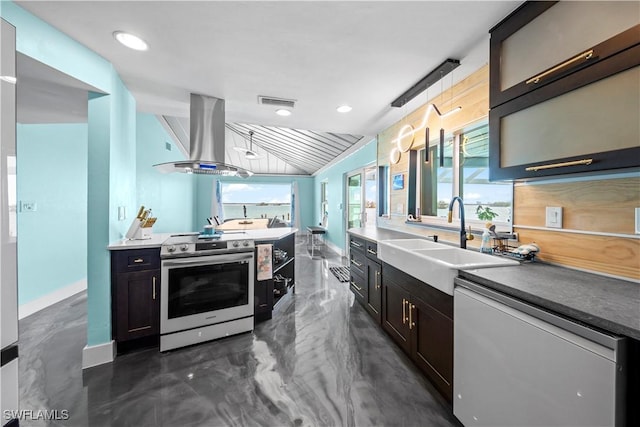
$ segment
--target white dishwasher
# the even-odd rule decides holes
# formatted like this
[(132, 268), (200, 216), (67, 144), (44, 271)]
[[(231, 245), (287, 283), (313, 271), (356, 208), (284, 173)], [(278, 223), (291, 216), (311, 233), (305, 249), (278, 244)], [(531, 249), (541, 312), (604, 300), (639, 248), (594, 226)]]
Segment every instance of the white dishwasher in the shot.
[(454, 414), (466, 427), (475, 426), (624, 426), (624, 397), (626, 369), (624, 365), (625, 339), (597, 331), (463, 279), (457, 277), (454, 296)]

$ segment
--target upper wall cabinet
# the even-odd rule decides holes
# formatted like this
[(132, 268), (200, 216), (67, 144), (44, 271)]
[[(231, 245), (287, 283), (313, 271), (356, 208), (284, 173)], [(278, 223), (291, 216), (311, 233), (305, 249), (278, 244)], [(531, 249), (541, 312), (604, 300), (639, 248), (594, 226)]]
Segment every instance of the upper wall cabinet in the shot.
[(533, 178), (554, 175), (640, 166), (640, 66), (640, 2), (527, 2), (491, 30), (490, 73), (490, 141), (491, 147), (490, 176), (493, 180)]

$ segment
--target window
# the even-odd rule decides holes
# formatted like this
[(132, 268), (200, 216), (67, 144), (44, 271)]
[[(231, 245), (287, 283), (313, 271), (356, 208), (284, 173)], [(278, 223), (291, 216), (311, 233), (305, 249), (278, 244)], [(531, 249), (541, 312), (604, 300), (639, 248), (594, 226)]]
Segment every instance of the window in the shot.
[(276, 217), (284, 221), (291, 221), (291, 184), (262, 184), (228, 183), (221, 183), (221, 198), (224, 215), (225, 220), (244, 218), (272, 218)]
[(391, 186), (389, 185), (390, 179), (390, 167), (387, 165), (377, 167), (378, 169), (378, 213), (377, 211), (378, 216), (389, 215), (389, 205), (390, 205), (388, 188)]
[[(489, 150), (488, 125), (485, 124), (465, 129), (452, 135), (445, 136), (443, 151), (440, 151), (439, 138), (429, 143), (429, 161), (425, 162), (426, 149), (422, 149), (416, 157), (419, 161), (415, 177), (409, 177), (417, 182), (415, 195), (410, 193), (409, 197), (415, 197), (422, 216), (446, 218), (449, 203), (454, 196), (460, 196), (464, 202), (465, 219), (471, 221), (490, 222), (511, 226), (513, 188), (511, 182), (489, 182)], [(453, 211), (457, 217), (458, 208)]]
[(459, 193), (465, 204), (465, 218), (498, 223), (512, 223), (512, 206), (513, 188), (511, 182), (489, 182), (489, 147), (488, 126), (481, 127), (467, 131), (459, 136), (460, 144), (460, 188)]
[(327, 194), (328, 182), (326, 181), (321, 182), (320, 195), (320, 216), (322, 225), (326, 227), (326, 220), (325, 220), (328, 215), (328, 196)]

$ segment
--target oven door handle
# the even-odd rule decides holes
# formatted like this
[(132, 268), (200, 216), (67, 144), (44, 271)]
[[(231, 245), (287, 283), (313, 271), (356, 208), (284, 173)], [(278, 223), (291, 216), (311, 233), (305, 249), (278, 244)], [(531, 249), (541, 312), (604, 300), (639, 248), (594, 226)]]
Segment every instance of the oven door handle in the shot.
[(183, 266), (210, 265), (215, 264), (224, 264), (236, 262), (248, 262), (253, 259), (253, 253), (249, 253), (245, 254), (235, 254), (231, 256), (221, 255), (202, 257), (198, 257), (182, 259), (162, 260), (162, 267)]

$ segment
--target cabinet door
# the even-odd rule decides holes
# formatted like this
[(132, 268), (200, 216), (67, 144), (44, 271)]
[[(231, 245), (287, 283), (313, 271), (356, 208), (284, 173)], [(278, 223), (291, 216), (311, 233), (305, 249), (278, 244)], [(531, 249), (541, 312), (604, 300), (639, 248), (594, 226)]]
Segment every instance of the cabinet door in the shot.
[(357, 274), (364, 276), (365, 274), (365, 256), (363, 252), (351, 251), (350, 258), (350, 269)]
[(270, 319), (272, 318), (273, 298), (273, 278), (268, 280), (260, 281), (255, 280), (254, 295), (254, 321), (258, 322)]
[(630, 47), (637, 42), (637, 27), (640, 8), (636, 2), (537, 2), (526, 2), (503, 21), (491, 29), (490, 56), (490, 108), (494, 107), (538, 88), (550, 82), (597, 63)]
[(160, 287), (160, 270), (149, 270), (143, 271), (117, 274), (116, 292), (117, 298), (116, 305), (117, 341), (123, 341), (158, 334), (159, 330), (159, 309)]
[(366, 306), (367, 296), (367, 284), (363, 276), (359, 274), (351, 272), (350, 277), (350, 289), (354, 294), (357, 300), (364, 306)]
[(410, 305), (409, 313), (411, 333), (411, 357), (419, 368), (428, 376), (431, 381), (451, 403), (452, 397), (453, 369), (453, 321), (419, 298), (412, 295)]
[(381, 265), (367, 258), (366, 263), (367, 293), (367, 301), (366, 308), (379, 324), (381, 321), (382, 297), (382, 286)]
[(382, 326), (384, 330), (388, 332), (393, 340), (406, 352), (410, 353), (410, 344), (408, 311), (409, 305), (410, 294), (401, 287), (390, 281), (383, 278), (382, 313)]

